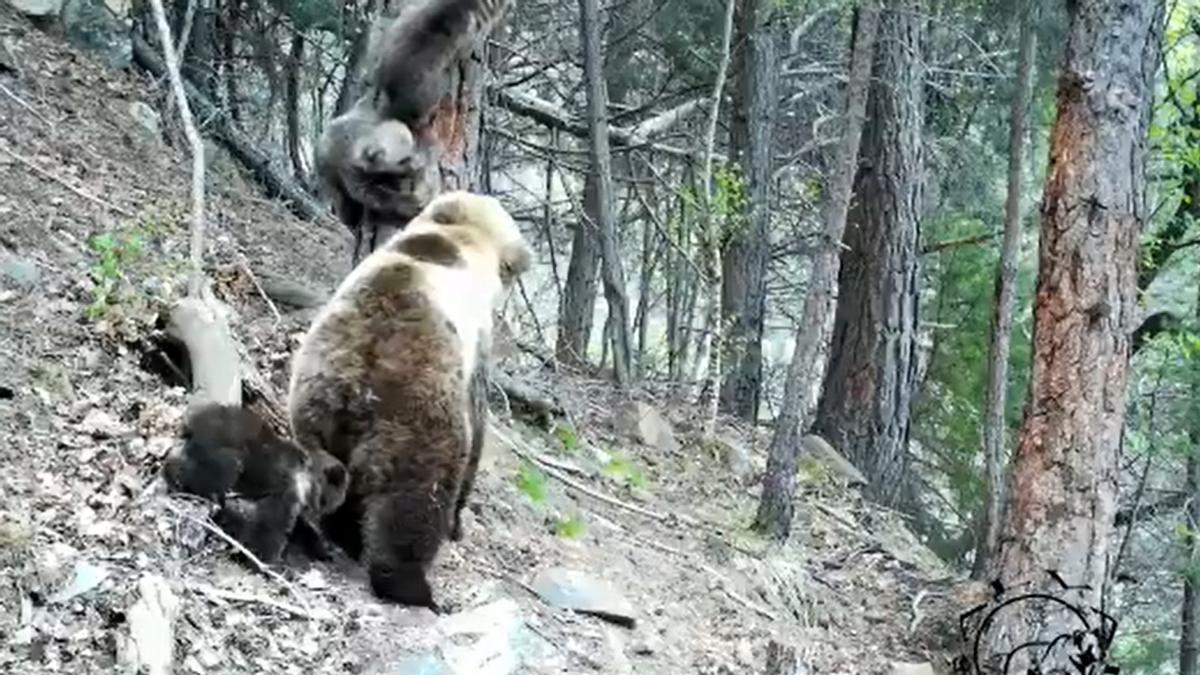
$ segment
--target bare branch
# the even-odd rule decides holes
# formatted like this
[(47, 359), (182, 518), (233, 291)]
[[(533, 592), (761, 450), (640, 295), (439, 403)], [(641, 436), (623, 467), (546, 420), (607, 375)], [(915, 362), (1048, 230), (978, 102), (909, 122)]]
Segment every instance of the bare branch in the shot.
[(193, 158), (192, 177), (192, 213), (190, 255), (191, 266), (188, 289), (188, 296), (198, 298), (203, 286), (203, 254), (205, 218), (204, 209), (204, 182), (205, 164), (203, 143), (192, 117), (169, 27), (161, 0), (150, 0), (156, 22), (169, 77)]

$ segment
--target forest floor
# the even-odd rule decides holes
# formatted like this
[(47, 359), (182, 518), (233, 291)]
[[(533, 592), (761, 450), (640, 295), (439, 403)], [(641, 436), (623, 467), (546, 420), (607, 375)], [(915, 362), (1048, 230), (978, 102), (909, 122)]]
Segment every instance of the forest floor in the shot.
[[(177, 441), (187, 392), (165, 384), (147, 348), (163, 311), (179, 295), (187, 255), (188, 153), (155, 129), (146, 109), (166, 110), (163, 82), (111, 71), (40, 32), (0, 4), (0, 670), (9, 673), (112, 673), (127, 645), (143, 578), (163, 577), (176, 601), (173, 625), (177, 671), (198, 673), (449, 672), (401, 666), (409, 656), (434, 655), (476, 673), (762, 673), (772, 641), (795, 648), (806, 673), (889, 674), (892, 662), (927, 660), (913, 630), (950, 575), (892, 513), (870, 506), (820, 468), (807, 463), (792, 543), (770, 546), (749, 533), (758, 486), (736, 478), (723, 459), (703, 450), (686, 430), (693, 410), (645, 390), (634, 394), (674, 423), (677, 442), (646, 446), (631, 439), (620, 419), (632, 400), (597, 382), (510, 365), (564, 403), (570, 422), (551, 434), (505, 416), (496, 417), (463, 542), (447, 544), (432, 574), (447, 616), (381, 604), (368, 592), (362, 571), (350, 562), (308, 563), (292, 555), (271, 577), (240, 561), (224, 541), (203, 527), (206, 506), (162, 494), (157, 477), (162, 458)], [(286, 278), (328, 293), (348, 269), (349, 238), (333, 224), (304, 223), (255, 190), (221, 151), (212, 148), (209, 175), (209, 271), (215, 294), (234, 309), (234, 329), (252, 363), (282, 392), (291, 349), (313, 314), (269, 305), (258, 287), (264, 278)], [(539, 574), (563, 567), (607, 583), (637, 621), (632, 628), (547, 605), (535, 592)], [(744, 448), (753, 476), (765, 463), (758, 439), (730, 425), (722, 431), (731, 446)]]

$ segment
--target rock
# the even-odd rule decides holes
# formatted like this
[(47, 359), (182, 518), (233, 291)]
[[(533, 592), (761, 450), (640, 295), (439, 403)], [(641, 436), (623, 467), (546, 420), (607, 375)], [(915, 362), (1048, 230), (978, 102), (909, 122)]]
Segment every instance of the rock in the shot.
[(821, 436), (814, 434), (808, 434), (801, 439), (801, 446), (803, 451), (813, 457), (850, 486), (866, 485), (867, 481), (861, 472), (848, 460), (837, 451)]
[(132, 62), (132, 45), (130, 28), (126, 17), (116, 16), (102, 0), (66, 0), (63, 4), (61, 12), (62, 22), (68, 41), (76, 47), (93, 52), (110, 68), (119, 69), (127, 68)]
[(139, 101), (132, 101), (127, 108), (130, 116), (137, 125), (136, 134), (150, 144), (158, 144), (161, 139), (161, 118), (158, 112), (146, 103)]
[(123, 424), (110, 414), (100, 409), (93, 409), (87, 413), (77, 429), (82, 433), (98, 439), (113, 438), (127, 434), (130, 430), (127, 425)]
[(63, 588), (49, 598), (51, 603), (63, 603), (92, 590), (99, 586), (109, 575), (107, 568), (82, 560), (76, 563), (71, 581)]
[(521, 616), (519, 606), (511, 598), (503, 598), (468, 611), (441, 617), (436, 626), (439, 636), (439, 644), (429, 652), (405, 657), (380, 671), (394, 675), (507, 675), (517, 672), (519, 667), (540, 661), (543, 641), (528, 628)]
[(636, 623), (635, 612), (630, 602), (611, 584), (578, 571), (561, 568), (550, 568), (539, 573), (532, 584), (534, 591), (548, 604), (597, 617), (628, 628), (633, 628)]
[(173, 660), (174, 644), (173, 628), (179, 609), (179, 602), (164, 579), (156, 575), (147, 574), (138, 581), (140, 598), (128, 611), (129, 636), (121, 641), (119, 646), (120, 660), (126, 667), (128, 672), (145, 673), (149, 675), (170, 675)]
[(680, 446), (670, 423), (656, 410), (646, 403), (630, 401), (618, 408), (614, 422), (617, 431), (642, 444), (668, 452), (677, 451)]
[(35, 287), (40, 279), (40, 270), (33, 261), (10, 254), (4, 254), (0, 259), (0, 278), (5, 282), (22, 290), (29, 290)]
[(63, 0), (8, 0), (11, 5), (18, 11), (28, 16), (35, 17), (41, 17), (54, 16), (58, 15), (62, 8)]

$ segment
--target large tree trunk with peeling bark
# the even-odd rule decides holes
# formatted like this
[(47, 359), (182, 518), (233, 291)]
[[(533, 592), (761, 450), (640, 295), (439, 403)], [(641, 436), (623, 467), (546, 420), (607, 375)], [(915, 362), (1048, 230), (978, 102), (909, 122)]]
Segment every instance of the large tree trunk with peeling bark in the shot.
[(924, 22), (918, 2), (894, 2), (882, 13), (868, 104), (869, 123), (864, 134), (855, 197), (844, 235), (838, 284), (839, 292), (829, 362), (814, 427), (862, 471), (869, 481), (867, 494), (882, 504), (894, 504), (905, 481), (912, 398), (917, 381), (918, 228), (922, 210), (924, 87), (921, 47)]
[(757, 418), (762, 377), (762, 340), (765, 312), (766, 274), (770, 245), (769, 231), (771, 200), (771, 139), (777, 100), (776, 89), (779, 68), (774, 36), (767, 22), (771, 7), (763, 0), (739, 0), (735, 16), (736, 33), (733, 69), (736, 80), (733, 95), (730, 135), (731, 154), (740, 168), (745, 185), (747, 202), (744, 220), (734, 227), (722, 256), (722, 320), (726, 329), (725, 378), (722, 385), (720, 407), (726, 412), (751, 421)]
[(812, 394), (822, 378), (826, 345), (832, 330), (836, 296), (836, 281), (840, 262), (838, 245), (843, 236), (857, 166), (871, 74), (874, 48), (879, 21), (879, 11), (872, 2), (867, 2), (857, 11), (847, 90), (846, 121), (827, 188), (822, 213), (822, 240), (814, 258), (809, 288), (786, 381), (781, 414), (777, 420), (768, 453), (768, 461), (754, 528), (777, 539), (785, 539), (790, 531), (800, 435), (815, 405)]
[[(1030, 389), (1014, 459), (1010, 500), (1002, 530), (995, 572), (1009, 585), (1047, 581), (1046, 570), (1054, 570), (1070, 584), (1089, 584), (1091, 591), (1081, 591), (1084, 606), (1098, 606), (1106, 582), (1108, 550), (1116, 504), (1119, 451), (1125, 409), (1130, 336), (1137, 315), (1136, 270), (1138, 234), (1145, 221), (1145, 148), (1162, 25), (1162, 4), (1158, 1), (1075, 0), (1069, 4), (1068, 42), (1058, 87), (1058, 116), (1051, 136), (1049, 172), (1043, 196)], [(1076, 619), (1043, 603), (1029, 603), (1018, 610), (1002, 613), (987, 637), (990, 658), (1001, 659), (1015, 646), (1029, 640), (1048, 639), (1079, 628)], [(1061, 648), (1042, 667), (1042, 672), (1069, 665)], [(1018, 657), (1014, 673), (1029, 667)]]
[(1006, 425), (1005, 418), (1007, 395), (1009, 356), (1015, 304), (1016, 279), (1020, 252), (1021, 198), (1028, 111), (1032, 90), (1036, 43), (1037, 0), (1026, 0), (1024, 14), (1020, 22), (1017, 77), (1010, 115), (1008, 181), (1001, 257), (996, 272), (995, 295), (991, 325), (983, 423), (983, 450), (985, 466), (985, 485), (982, 532), (977, 544), (973, 572), (976, 578), (982, 576), (988, 559), (995, 551), (1006, 491), (1007, 467), (1005, 448)]

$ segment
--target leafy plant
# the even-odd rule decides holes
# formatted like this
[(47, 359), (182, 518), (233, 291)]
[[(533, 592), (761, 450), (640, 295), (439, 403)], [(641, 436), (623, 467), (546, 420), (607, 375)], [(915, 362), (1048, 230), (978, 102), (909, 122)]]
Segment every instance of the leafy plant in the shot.
[(633, 488), (644, 489), (647, 485), (647, 481), (643, 473), (634, 461), (625, 456), (614, 453), (611, 457), (602, 467), (602, 473), (609, 478)]
[(553, 434), (559, 442), (564, 453), (568, 455), (574, 455), (577, 451), (580, 444), (580, 440), (575, 430), (570, 427), (561, 425), (557, 425), (553, 430)]
[(554, 531), (556, 535), (566, 539), (576, 540), (582, 537), (586, 531), (586, 527), (582, 518), (577, 515), (573, 515), (566, 517), (559, 517), (554, 523)]
[(86, 311), (89, 318), (95, 320), (105, 315), (113, 303), (117, 300), (122, 282), (126, 279), (125, 270), (130, 263), (140, 257), (144, 249), (144, 238), (141, 231), (124, 234), (105, 233), (92, 238), (89, 243), (97, 259), (91, 268), (90, 272), (96, 284), (93, 294), (93, 299)]
[(546, 500), (547, 492), (547, 480), (544, 474), (532, 463), (527, 460), (520, 465), (515, 481), (517, 488), (523, 493), (535, 504), (541, 504)]

